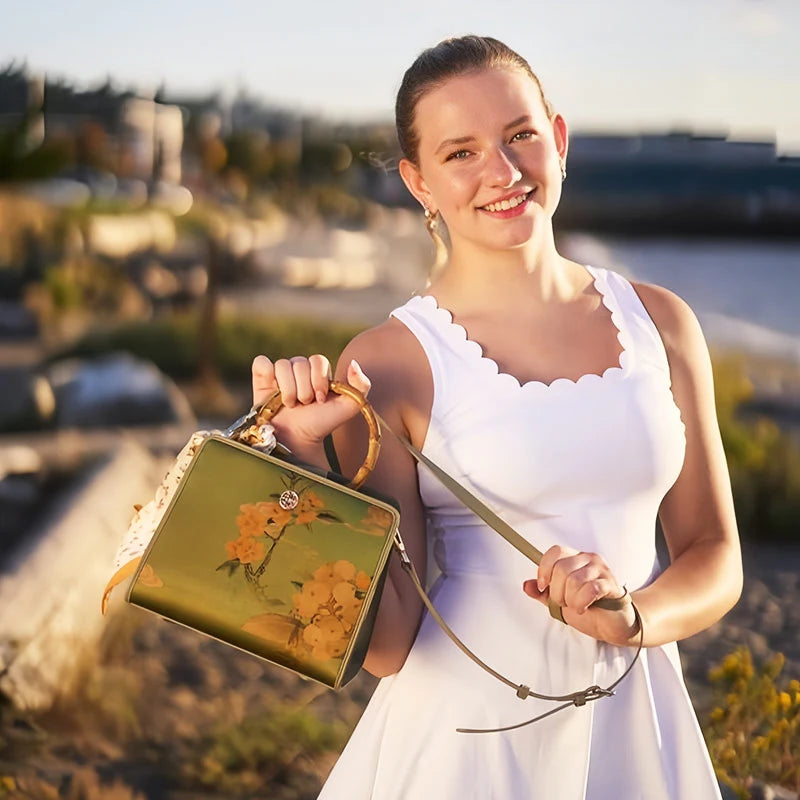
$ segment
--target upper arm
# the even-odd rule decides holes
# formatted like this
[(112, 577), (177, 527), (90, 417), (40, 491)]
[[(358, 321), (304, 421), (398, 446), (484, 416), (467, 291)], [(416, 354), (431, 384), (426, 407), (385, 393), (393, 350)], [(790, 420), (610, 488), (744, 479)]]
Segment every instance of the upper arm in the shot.
[(688, 304), (667, 289), (646, 284), (636, 284), (635, 288), (660, 333), (669, 361), (672, 393), (685, 427), (686, 447), (684, 462), (678, 478), (663, 499), (659, 511), (659, 517), (672, 561), (694, 544), (701, 541), (724, 542), (733, 547), (738, 558), (739, 544), (729, 475), (716, 415), (712, 369), (707, 346), (698, 321)]

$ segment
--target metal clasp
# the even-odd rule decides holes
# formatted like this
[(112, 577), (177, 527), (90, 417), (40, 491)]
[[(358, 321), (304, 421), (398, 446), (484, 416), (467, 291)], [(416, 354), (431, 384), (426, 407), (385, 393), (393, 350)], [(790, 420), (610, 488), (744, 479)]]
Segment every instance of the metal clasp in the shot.
[(395, 532), (393, 542), (394, 545), (398, 551), (402, 562), (404, 566), (411, 566), (412, 563), (408, 555), (403, 541), (400, 534), (399, 527)]
[(244, 415), (231, 424), (222, 434), (223, 437), (228, 438), (234, 438), (236, 434), (250, 426), (254, 421), (258, 413), (257, 407), (253, 407)]

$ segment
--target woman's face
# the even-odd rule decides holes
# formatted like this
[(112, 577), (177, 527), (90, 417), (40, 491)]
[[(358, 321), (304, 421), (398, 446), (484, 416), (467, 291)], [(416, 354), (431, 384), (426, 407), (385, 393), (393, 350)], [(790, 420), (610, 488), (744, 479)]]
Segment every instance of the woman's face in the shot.
[(559, 157), (566, 157), (567, 139), (566, 123), (560, 115), (548, 118), (537, 84), (522, 69), (498, 68), (467, 73), (453, 78), (424, 94), (416, 106), (415, 127), (419, 137), (418, 168), (407, 161), (400, 163), (401, 174), (414, 195), (430, 209), (440, 211), (454, 246), (460, 238), (488, 249), (507, 249), (521, 246), (530, 241), (538, 227), (549, 225), (560, 198), (562, 178)]

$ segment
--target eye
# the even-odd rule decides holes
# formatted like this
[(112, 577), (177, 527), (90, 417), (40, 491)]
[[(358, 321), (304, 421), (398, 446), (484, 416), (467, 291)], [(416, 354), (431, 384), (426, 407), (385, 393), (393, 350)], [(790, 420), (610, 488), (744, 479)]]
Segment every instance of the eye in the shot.
[(512, 137), (511, 141), (520, 141), (528, 139), (536, 135), (536, 132), (532, 130), (525, 130), (517, 133)]
[(454, 151), (446, 157), (445, 161), (454, 160), (462, 160), (469, 155), (469, 151), (461, 149), (463, 150)]

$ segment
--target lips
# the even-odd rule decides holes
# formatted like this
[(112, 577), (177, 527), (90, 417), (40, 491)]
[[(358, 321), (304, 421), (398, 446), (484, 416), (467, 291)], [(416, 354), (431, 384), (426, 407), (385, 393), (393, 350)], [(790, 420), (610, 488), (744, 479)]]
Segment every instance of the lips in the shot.
[(520, 193), (504, 199), (479, 207), (483, 210), (494, 213), (502, 211), (507, 211), (515, 208), (524, 203), (532, 194), (533, 190), (524, 193)]

